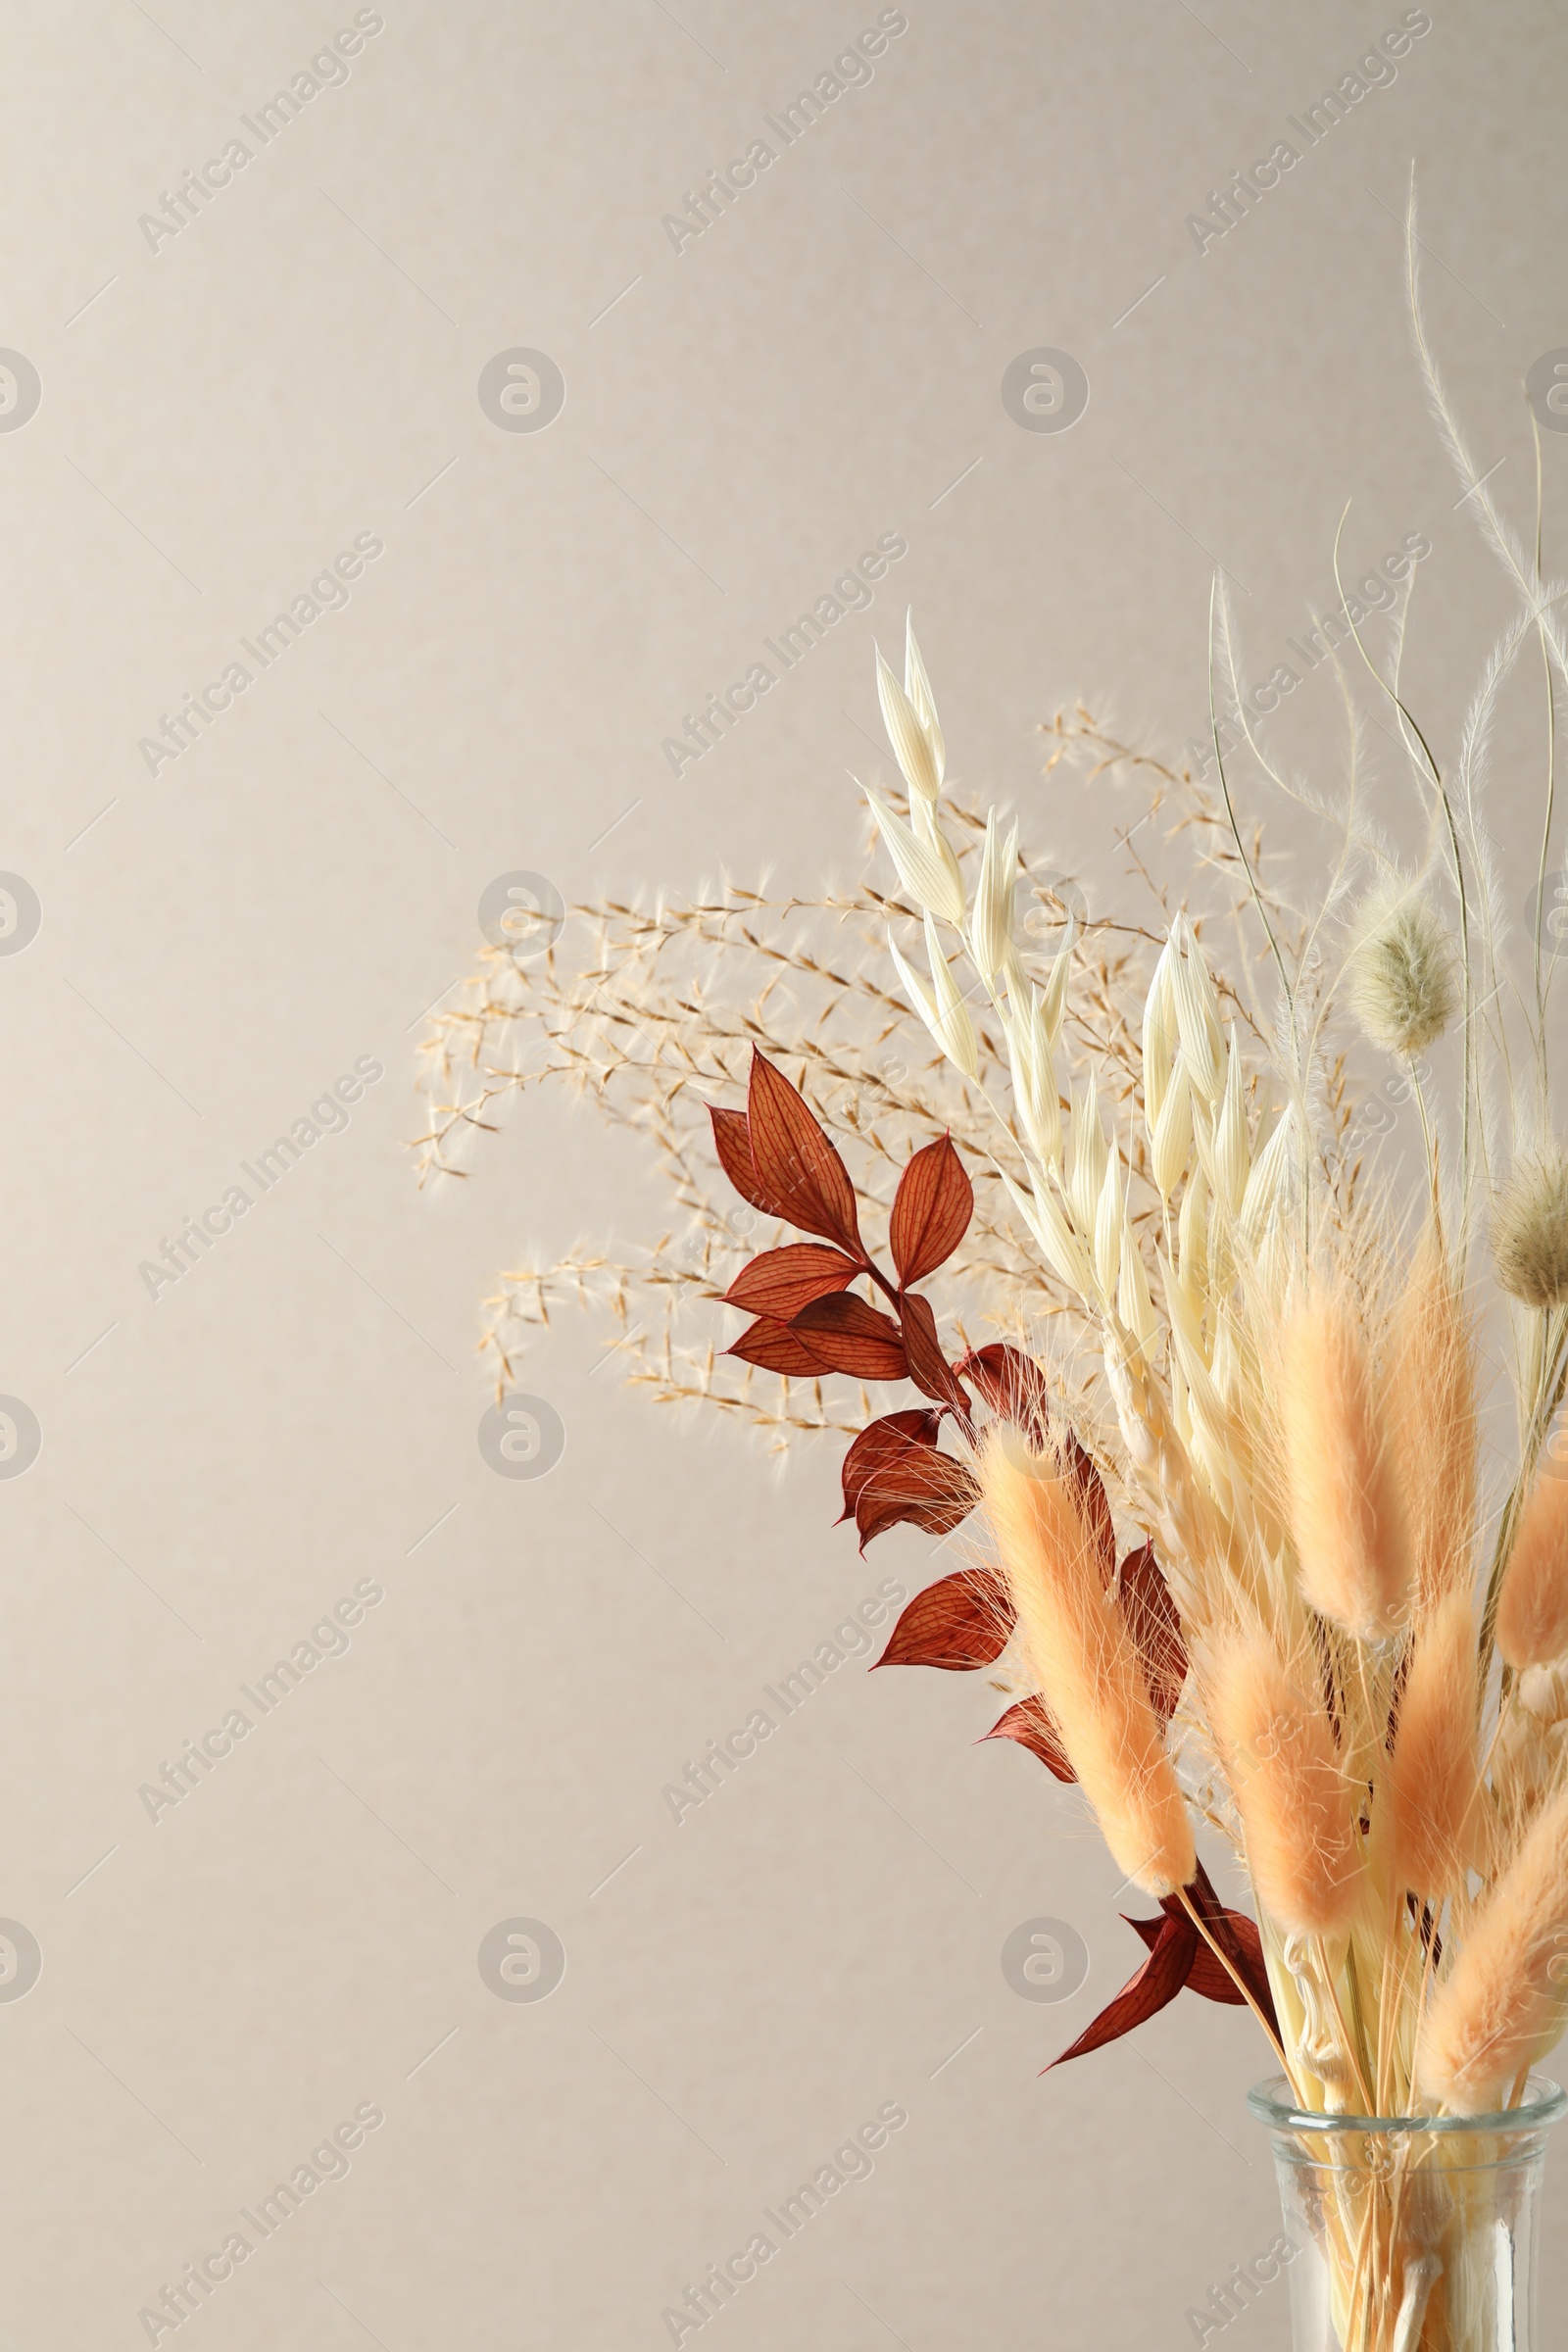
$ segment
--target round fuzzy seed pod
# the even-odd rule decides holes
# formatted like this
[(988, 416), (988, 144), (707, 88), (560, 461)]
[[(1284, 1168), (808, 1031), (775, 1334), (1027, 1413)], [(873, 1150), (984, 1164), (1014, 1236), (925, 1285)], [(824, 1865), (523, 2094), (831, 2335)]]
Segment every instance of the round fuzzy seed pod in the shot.
[(1568, 1299), (1568, 1154), (1554, 1142), (1520, 1162), (1495, 1199), (1493, 1225), (1493, 1247), (1498, 1279), (1503, 1289), (1526, 1304), (1544, 1310)]
[(1357, 927), (1357, 941), (1347, 974), (1349, 1002), (1357, 1021), (1369, 1040), (1390, 1053), (1409, 1056), (1421, 1053), (1451, 1025), (1459, 1004), (1454, 959), (1446, 932), (1429, 901), (1410, 890), (1378, 893), (1364, 905)]

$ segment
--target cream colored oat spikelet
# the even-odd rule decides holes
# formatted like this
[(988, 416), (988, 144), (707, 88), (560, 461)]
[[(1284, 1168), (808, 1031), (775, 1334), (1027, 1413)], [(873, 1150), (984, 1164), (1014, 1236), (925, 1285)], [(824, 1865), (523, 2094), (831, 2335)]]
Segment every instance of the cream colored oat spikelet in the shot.
[(1499, 2110), (1518, 2075), (1549, 2051), (1568, 2021), (1568, 1786), (1560, 1785), (1535, 1821), (1472, 1925), (1451, 1974), (1433, 1998), (1424, 2019), (1416, 2049), (1416, 2084), (1421, 2094), (1462, 2115)]
[(1290, 1520), (1304, 1595), (1319, 1613), (1364, 1640), (1391, 1633), (1407, 1607), (1411, 1572), (1405, 1519), (1372, 1364), (1357, 1317), (1344, 1290), (1325, 1288), (1309, 1291), (1288, 1310), (1281, 1330), (1277, 1368)]
[(1032, 1454), (1016, 1432), (1002, 1428), (989, 1434), (979, 1460), (984, 1502), (1032, 1672), (1061, 1736), (1063, 1745), (1119, 1869), (1156, 1899), (1192, 1883), (1197, 1856), (1188, 1810), (1147, 1690), (1137, 1650), (1120, 1610), (1105, 1590), (1095, 1543), (1071, 1480), (1054, 1453)]
[(1303, 1690), (1265, 1633), (1234, 1628), (1220, 1634), (1200, 1664), (1199, 1675), (1207, 1717), (1241, 1815), (1249, 1869), (1264, 1912), (1288, 1935), (1314, 1936), (1336, 1933), (1348, 1926), (1357, 1904), (1364, 1878), (1354, 1819), (1354, 1791), (1342, 1771), (1328, 1719), (1320, 1702)]

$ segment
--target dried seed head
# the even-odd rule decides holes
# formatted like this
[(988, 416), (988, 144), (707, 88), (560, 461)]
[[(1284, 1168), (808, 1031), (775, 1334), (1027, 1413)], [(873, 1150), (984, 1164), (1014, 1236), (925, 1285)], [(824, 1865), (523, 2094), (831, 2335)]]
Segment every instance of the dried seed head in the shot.
[(1073, 1479), (1053, 1453), (1032, 1455), (1014, 1431), (999, 1429), (985, 1442), (980, 1468), (985, 1501), (1029, 1664), (1118, 1868), (1154, 1898), (1167, 1896), (1194, 1880), (1196, 1856), (1189, 1814), (1149, 1696), (1139, 1654), (1121, 1610), (1104, 1587), (1099, 1552)]
[(1168, 937), (1156, 961), (1143, 1012), (1142, 1041), (1142, 1069), (1146, 1121), (1151, 1137), (1155, 1131), (1174, 1070), (1179, 1044), (1172, 972), (1177, 954), (1175, 941)]
[(1279, 1394), (1291, 1524), (1304, 1595), (1319, 1613), (1363, 1639), (1377, 1639), (1390, 1633), (1405, 1611), (1410, 1582), (1408, 1541), (1401, 1495), (1394, 1474), (1384, 1413), (1363, 1337), (1349, 1299), (1336, 1292), (1307, 1295), (1289, 1314), (1280, 1338)]
[(1516, 2076), (1548, 2050), (1568, 2018), (1568, 1788), (1559, 1788), (1536, 1820), (1477, 1918), (1450, 1976), (1432, 1999), (1417, 2042), (1415, 2072), (1419, 2090), (1461, 2114), (1499, 2110)]
[(1414, 1650), (1400, 1700), (1396, 1740), (1387, 1779), (1393, 1817), (1398, 1886), (1437, 1902), (1461, 1887), (1483, 1831), (1484, 1803), (1477, 1749), (1477, 1640), (1470, 1595), (1459, 1590), (1446, 1594), (1417, 1628)]
[(1568, 1659), (1557, 1658), (1547, 1665), (1525, 1670), (1520, 1676), (1518, 1693), (1522, 1706), (1550, 1732), (1568, 1726)]
[(1249, 1869), (1264, 1912), (1287, 1934), (1309, 1936), (1336, 1932), (1348, 1923), (1357, 1900), (1363, 1875), (1353, 1822), (1351, 1787), (1341, 1770), (1325, 1710), (1298, 1686), (1263, 1634), (1231, 1632), (1199, 1667), (1208, 1719), (1242, 1816)]
[(1406, 890), (1378, 892), (1363, 906), (1347, 977), (1350, 1007), (1368, 1040), (1392, 1054), (1418, 1054), (1449, 1027), (1459, 1006), (1454, 960), (1447, 935), (1435, 909), (1426, 899)]
[(1463, 1298), (1453, 1278), (1437, 1229), (1429, 1227), (1413, 1261), (1394, 1317), (1389, 1404), (1390, 1435), (1404, 1498), (1419, 1609), (1427, 1609), (1446, 1593), (1468, 1589), (1471, 1581), (1477, 1484), (1477, 1425), (1473, 1333)]
[(1498, 1838), (1519, 1838), (1544, 1804), (1565, 1784), (1564, 1767), (1568, 1752), (1568, 1672), (1561, 1661), (1552, 1667), (1525, 1669), (1516, 1682), (1516, 1702), (1503, 1709), (1490, 1756), (1490, 1776), (1497, 1806)]
[(1217, 995), (1201, 949), (1186, 915), (1178, 914), (1170, 930), (1169, 945), (1176, 951), (1169, 968), (1171, 999), (1183, 1056), (1195, 1087), (1209, 1105), (1218, 1102), (1225, 1083), (1224, 1043), (1220, 1026)]
[[(878, 650), (876, 660), (878, 692), (885, 725), (912, 799), (934, 804), (940, 790), (942, 775), (936, 749), (910, 694), (900, 684)], [(917, 691), (929, 696), (923, 665), (919, 664)], [(911, 671), (910, 686), (916, 685)]]
[(1527, 1304), (1544, 1309), (1568, 1299), (1568, 1153), (1554, 1141), (1520, 1162), (1498, 1194), (1494, 1207), (1493, 1246), (1498, 1279), (1503, 1289)]
[(1568, 1481), (1550, 1475), (1539, 1478), (1522, 1512), (1501, 1588), (1496, 1618), (1497, 1645), (1505, 1663), (1516, 1670), (1548, 1665), (1568, 1651)]

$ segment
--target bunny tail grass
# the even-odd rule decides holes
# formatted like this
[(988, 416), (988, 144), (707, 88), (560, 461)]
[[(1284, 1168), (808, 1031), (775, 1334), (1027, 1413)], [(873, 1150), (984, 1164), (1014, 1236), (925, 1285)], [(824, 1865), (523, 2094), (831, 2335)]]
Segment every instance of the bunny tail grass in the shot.
[(1363, 1877), (1352, 1816), (1352, 1791), (1340, 1767), (1327, 1717), (1288, 1673), (1271, 1642), (1262, 1633), (1231, 1632), (1223, 1635), (1200, 1669), (1206, 1708), (1241, 1812), (1249, 1867), (1264, 1910), (1290, 1935), (1332, 1935), (1347, 1926), (1358, 1900)]
[(1568, 1480), (1550, 1473), (1538, 1479), (1522, 1513), (1502, 1584), (1497, 1612), (1496, 1633), (1498, 1649), (1507, 1665), (1516, 1669), (1548, 1664), (1568, 1650)]
[(1445, 1593), (1469, 1589), (1477, 1492), (1477, 1427), (1473, 1333), (1436, 1228), (1429, 1227), (1415, 1257), (1394, 1322), (1390, 1423), (1403, 1495), (1418, 1609), (1433, 1606)]
[(1280, 1338), (1280, 1396), (1291, 1520), (1303, 1592), (1318, 1612), (1361, 1638), (1375, 1639), (1392, 1631), (1406, 1603), (1410, 1578), (1403, 1513), (1367, 1349), (1354, 1314), (1343, 1296), (1327, 1291), (1307, 1296), (1288, 1315)]
[(1446, 1595), (1417, 1627), (1414, 1651), (1401, 1698), (1394, 1751), (1388, 1770), (1388, 1790), (1393, 1813), (1398, 1885), (1440, 1906), (1444, 1896), (1461, 1889), (1481, 1832), (1484, 1802), (1479, 1767), (1476, 1714), (1476, 1626), (1470, 1594), (1459, 1591)]
[(1030, 1666), (1118, 1867), (1153, 1898), (1173, 1894), (1196, 1876), (1196, 1851), (1187, 1808), (1146, 1689), (1137, 1650), (1119, 1607), (1106, 1590), (1099, 1553), (1071, 1477), (1054, 1453), (1031, 1454), (1013, 1431), (991, 1434), (981, 1453), (981, 1489)]
[(1557, 2039), (1568, 2012), (1568, 1788), (1560, 1788), (1536, 1820), (1479, 1915), (1454, 1967), (1427, 2013), (1417, 2044), (1416, 2080), (1421, 2092), (1460, 2114), (1478, 2114), (1502, 2108), (1512, 2082)]

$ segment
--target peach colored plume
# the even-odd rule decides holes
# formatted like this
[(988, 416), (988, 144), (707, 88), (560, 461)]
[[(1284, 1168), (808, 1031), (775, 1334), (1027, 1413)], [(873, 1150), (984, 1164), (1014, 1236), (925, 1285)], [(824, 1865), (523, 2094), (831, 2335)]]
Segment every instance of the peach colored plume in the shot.
[(1416, 1255), (1395, 1318), (1389, 1421), (1407, 1523), (1409, 1550), (1419, 1602), (1430, 1605), (1445, 1593), (1470, 1587), (1471, 1549), (1476, 1511), (1477, 1443), (1473, 1337), (1462, 1299), (1449, 1273), (1439, 1235), (1430, 1227)]
[(1460, 2113), (1477, 2114), (1499, 2109), (1517, 2076), (1554, 2043), (1568, 2013), (1568, 1788), (1560, 1788), (1539, 1815), (1473, 1925), (1449, 1977), (1433, 1998), (1418, 2037), (1415, 2080), (1421, 2095)]
[(1469, 1593), (1457, 1591), (1443, 1598), (1418, 1626), (1413, 1654), (1400, 1700), (1395, 1746), (1386, 1777), (1393, 1819), (1398, 1887), (1438, 1904), (1462, 1886), (1482, 1825), (1484, 1808), (1478, 1757), (1477, 1705), (1477, 1637)]
[(1345, 1297), (1328, 1291), (1307, 1297), (1290, 1312), (1281, 1335), (1279, 1378), (1291, 1523), (1304, 1595), (1322, 1615), (1364, 1639), (1391, 1632), (1406, 1603), (1410, 1579), (1408, 1546), (1402, 1504), (1391, 1460), (1372, 1368), (1356, 1317)]
[(1499, 1597), (1496, 1625), (1497, 1646), (1507, 1665), (1519, 1669), (1551, 1663), (1568, 1649), (1568, 1479), (1558, 1474), (1539, 1477), (1521, 1515)]
[(1352, 1809), (1353, 1792), (1341, 1770), (1329, 1722), (1320, 1702), (1307, 1696), (1288, 1673), (1272, 1642), (1261, 1633), (1233, 1632), (1223, 1636), (1200, 1666), (1200, 1678), (1208, 1715), (1243, 1821), (1248, 1864), (1260, 1903), (1277, 1925), (1291, 1935), (1334, 1934), (1348, 1924), (1357, 1901), (1363, 1876)]
[(1097, 1548), (1074, 1485), (1053, 1454), (1032, 1455), (1015, 1433), (1002, 1429), (989, 1436), (980, 1459), (984, 1500), (1030, 1664), (1067, 1754), (1119, 1869), (1156, 1899), (1192, 1882), (1196, 1872), (1196, 1853), (1187, 1808), (1148, 1694), (1139, 1654), (1120, 1609), (1105, 1592)]

